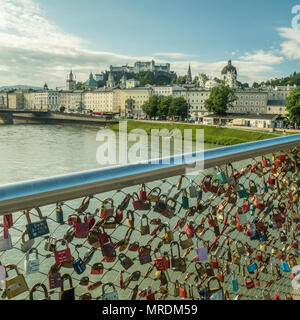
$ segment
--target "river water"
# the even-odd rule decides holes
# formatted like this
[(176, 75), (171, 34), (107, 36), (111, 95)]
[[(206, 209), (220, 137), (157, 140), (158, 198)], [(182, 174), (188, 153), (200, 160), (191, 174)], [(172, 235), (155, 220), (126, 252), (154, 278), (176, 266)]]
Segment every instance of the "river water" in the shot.
[[(0, 185), (27, 180), (76, 172), (104, 167), (97, 162), (96, 156), (97, 150), (100, 146), (102, 142), (96, 140), (96, 136), (100, 128), (71, 125), (35, 125), (22, 124), (18, 125), (0, 125)], [(205, 144), (205, 149), (216, 148), (216, 145)], [(134, 143), (128, 143), (128, 148)]]

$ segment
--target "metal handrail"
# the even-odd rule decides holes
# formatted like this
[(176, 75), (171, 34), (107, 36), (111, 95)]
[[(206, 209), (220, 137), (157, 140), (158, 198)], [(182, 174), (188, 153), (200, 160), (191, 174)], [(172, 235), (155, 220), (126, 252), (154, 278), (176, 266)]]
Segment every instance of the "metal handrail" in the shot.
[[(288, 149), (296, 146), (300, 146), (300, 134), (282, 137), (230, 146), (181, 155), (177, 155), (170, 157), (170, 163), (165, 164), (164, 159), (160, 159), (158, 164), (153, 164), (151, 160), (147, 163), (139, 163), (91, 170), (63, 175), (4, 185), (0, 186), (0, 215), (35, 207), (48, 205), (54, 203), (75, 199), (86, 196), (107, 192), (157, 180), (163, 179), (184, 174), (187, 168), (191, 169), (196, 162), (204, 160), (204, 168), (206, 169), (232, 162), (248, 159), (270, 153)], [(186, 160), (194, 156), (193, 163)], [(178, 165), (180, 159), (182, 164)]]

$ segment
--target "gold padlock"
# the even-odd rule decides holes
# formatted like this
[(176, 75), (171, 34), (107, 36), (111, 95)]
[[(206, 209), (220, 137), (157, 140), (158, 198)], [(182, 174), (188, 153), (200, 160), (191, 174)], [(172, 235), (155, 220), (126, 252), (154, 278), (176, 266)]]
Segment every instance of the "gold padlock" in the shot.
[[(179, 235), (179, 239), (180, 245), (182, 249), (186, 249), (192, 246), (193, 246), (193, 242), (192, 238), (190, 238), (186, 232), (181, 232)], [(182, 236), (185, 234), (187, 238), (188, 239), (182, 240)]]
[(262, 242), (260, 244), (260, 250), (265, 252), (266, 250), (266, 244)]
[(165, 228), (165, 232), (163, 236), (163, 240), (165, 244), (170, 244), (174, 239), (174, 235), (172, 231), (171, 231), (169, 226), (166, 225), (164, 228)]

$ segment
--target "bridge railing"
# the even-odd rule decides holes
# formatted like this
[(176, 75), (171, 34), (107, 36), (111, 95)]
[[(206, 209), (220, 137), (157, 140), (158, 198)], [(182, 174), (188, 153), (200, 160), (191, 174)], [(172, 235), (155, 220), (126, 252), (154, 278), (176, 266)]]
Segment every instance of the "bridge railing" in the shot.
[[(291, 295), (296, 300), (300, 296), (291, 279), (293, 266), (298, 265), (298, 248), (300, 215), (298, 209), (299, 196), (300, 134), (284, 137), (199, 152), (193, 155), (196, 162), (204, 157), (204, 171), (193, 175), (186, 174), (186, 169), (191, 167), (190, 163), (176, 164), (179, 156), (172, 157), (170, 163), (148, 164), (132, 164), (0, 186), (0, 213), (3, 217), (3, 234), (0, 240), (0, 259), (2, 266), (6, 266), (7, 276), (0, 267), (0, 287), (2, 291), (2, 299), (30, 299), (30, 288), (38, 288), (33, 296), (36, 300), (43, 297), (43, 288), (47, 290), (52, 300), (61, 298), (60, 276), (67, 274), (71, 276), (73, 290), (67, 291), (77, 299), (138, 299), (180, 299), (184, 298), (205, 299), (273, 299), (276, 293), (283, 300)], [(64, 292), (70, 286), (67, 278), (64, 282)]]

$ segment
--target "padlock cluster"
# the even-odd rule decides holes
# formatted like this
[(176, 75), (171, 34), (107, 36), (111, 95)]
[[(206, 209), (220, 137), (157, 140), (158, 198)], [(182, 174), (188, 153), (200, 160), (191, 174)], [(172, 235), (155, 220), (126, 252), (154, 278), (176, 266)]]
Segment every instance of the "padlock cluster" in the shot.
[[(297, 299), (297, 273), (291, 271), (299, 264), (298, 242), (300, 226), (299, 197), (300, 179), (299, 175), (300, 163), (299, 148), (294, 148), (287, 151), (237, 163), (228, 163), (192, 176), (184, 175), (120, 190), (103, 195), (88, 195), (74, 206), (70, 201), (55, 204), (49, 216), (44, 213), (51, 207), (29, 209), (19, 214), (24, 217), (26, 224), (17, 227), (14, 220), (17, 213), (3, 215), (3, 235), (0, 239), (0, 261), (7, 263), (0, 265), (0, 287), (3, 291), (2, 298), (15, 299), (22, 297), (32, 300), (39, 295), (46, 299), (52, 299), (51, 295), (57, 291), (59, 300), (90, 300), (145, 299), (246, 300)], [(11, 237), (10, 230), (21, 233), (19, 250), (24, 256), (13, 264), (5, 252), (16, 248), (16, 241)], [(39, 274), (38, 280), (29, 287), (27, 278)], [(41, 268), (41, 255), (43, 259), (43, 265), (47, 270), (46, 274)], [(12, 268), (16, 274), (11, 276)]]

